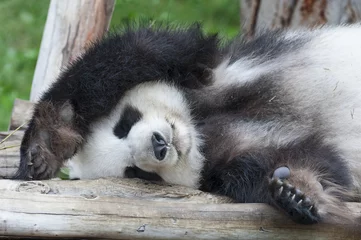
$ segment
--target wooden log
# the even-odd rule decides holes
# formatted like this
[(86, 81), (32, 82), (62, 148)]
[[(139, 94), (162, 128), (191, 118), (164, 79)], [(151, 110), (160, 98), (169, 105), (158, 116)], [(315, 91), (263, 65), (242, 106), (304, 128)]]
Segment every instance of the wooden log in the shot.
[[(13, 131), (0, 132), (0, 142), (2, 142), (6, 137), (7, 139), (5, 140), (10, 141), (20, 141), (22, 139), (24, 132), (20, 130), (15, 132)], [(8, 135), (12, 134), (11, 135), (11, 136)]]
[(345, 0), (341, 1), (337, 0), (271, 0), (240, 0), (241, 8), (241, 19), (243, 32), (249, 36), (251, 36), (258, 31), (265, 28), (272, 29), (285, 28), (312, 27), (325, 24), (332, 25), (347, 23), (354, 23), (361, 20), (361, 1), (355, 0)]
[(85, 50), (87, 45), (101, 37), (108, 29), (114, 6), (114, 0), (80, 0), (76, 1), (70, 0), (52, 0), (49, 9), (40, 49), (40, 51), (33, 79), (30, 100), (36, 102), (39, 98), (42, 92), (48, 88), (51, 83), (55, 80), (63, 68)]
[(23, 135), (23, 131), (18, 131), (14, 133), (9, 137), (8, 136), (13, 132), (0, 132), (0, 178), (6, 177), (4, 178), (6, 178), (10, 177), (14, 175), (19, 165), (19, 159), (20, 161), (19, 153), (20, 143)]
[(10, 122), (8, 129), (10, 130), (14, 130), (22, 125), (21, 129), (24, 130), (26, 127), (26, 123), (24, 126), (24, 123), (28, 122), (32, 116), (34, 104), (32, 102), (24, 100), (19, 99), (15, 99), (12, 111)]
[(7, 191), (31, 193), (38, 193), (55, 195), (74, 196), (89, 198), (104, 197), (104, 196), (146, 200), (153, 201), (167, 201), (189, 203), (228, 203), (232, 202), (229, 198), (221, 196), (214, 195), (182, 186), (177, 186), (162, 182), (154, 182), (138, 179), (105, 178), (107, 179), (83, 180), (57, 180), (57, 179), (41, 181), (26, 181), (0, 180), (0, 191)]
[[(27, 124), (23, 125), (31, 118), (33, 110), (34, 103), (24, 100), (19, 99), (15, 99), (10, 122), (9, 127), (10, 131), (6, 132), (0, 132), (0, 178), (8, 178), (13, 176), (19, 166), (20, 156), (19, 157), (20, 145), (21, 141)], [(21, 126), (22, 126), (18, 131), (14, 132), (14, 130)], [(7, 138), (10, 134), (11, 136)]]
[[(18, 141), (9, 141), (6, 143), (4, 143), (0, 145), (0, 178), (8, 178), (14, 176), (15, 173), (19, 166), (19, 159), (20, 161), (19, 152), (19, 148), (20, 142)], [(6, 149), (4, 148), (9, 147), (11, 148)]]
[[(359, 239), (361, 235), (361, 226), (319, 224), (315, 225), (303, 225), (295, 224), (284, 215), (275, 209), (264, 204), (250, 204), (214, 203), (219, 201), (218, 197), (182, 187), (150, 184), (146, 185), (144, 181), (134, 179), (118, 180), (109, 180), (103, 179), (91, 181), (57, 181), (25, 182), (5, 180), (0, 180), (0, 234), (7, 237), (58, 238), (142, 239), (286, 239)], [(348, 204), (356, 216), (361, 216), (361, 203), (356, 203)], [(125, 190), (125, 197), (111, 197), (113, 191), (123, 195), (124, 186), (131, 186), (132, 191)], [(95, 189), (104, 189), (104, 192), (94, 192)], [(134, 194), (127, 195), (130, 191)], [(72, 190), (74, 187), (80, 190)]]

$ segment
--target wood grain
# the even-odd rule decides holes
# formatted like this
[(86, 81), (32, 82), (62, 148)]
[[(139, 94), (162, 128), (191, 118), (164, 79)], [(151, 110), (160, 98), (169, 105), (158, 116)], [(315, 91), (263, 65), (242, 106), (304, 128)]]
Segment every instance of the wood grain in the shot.
[(103, 36), (108, 29), (114, 6), (114, 0), (51, 0), (45, 27), (41, 44), (40, 51), (33, 79), (30, 100), (35, 103), (40, 97), (42, 92), (48, 88), (56, 79), (60, 73), (62, 68), (64, 68), (87, 48), (87, 45)]
[(19, 154), (21, 140), (23, 135), (23, 131), (20, 131), (13, 133), (7, 140), (3, 141), (11, 132), (0, 132), (0, 178), (5, 177), (7, 178), (13, 176), (19, 166), (20, 157)]
[[(62, 181), (22, 182), (6, 180), (0, 180), (0, 235), (9, 237), (82, 238), (121, 239), (280, 239), (358, 239), (361, 235), (360, 226), (334, 226), (322, 224), (314, 225), (299, 225), (294, 223), (278, 211), (264, 204), (247, 204), (215, 203), (220, 200), (215, 196), (182, 187), (151, 184), (136, 179), (118, 180), (107, 180), (103, 179), (90, 181)], [(137, 190), (127, 196), (108, 196), (110, 192), (122, 192), (125, 185)], [(348, 204), (355, 214), (360, 217), (361, 203)], [(109, 188), (103, 194), (94, 190)], [(78, 184), (81, 191), (70, 191)]]
[(31, 118), (33, 111), (34, 104), (32, 102), (20, 99), (15, 99), (14, 101), (10, 122), (8, 129), (9, 130), (14, 130), (20, 126), (22, 126), (21, 129), (23, 130), (27, 127), (26, 123), (24, 126), (24, 123), (28, 122)]

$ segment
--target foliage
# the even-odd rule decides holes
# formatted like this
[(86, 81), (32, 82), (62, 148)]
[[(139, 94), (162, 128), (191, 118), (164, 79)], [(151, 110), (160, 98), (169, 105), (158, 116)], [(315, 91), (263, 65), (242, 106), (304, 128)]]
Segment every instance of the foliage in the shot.
[(0, 114), (0, 129), (5, 130), (7, 128), (14, 99), (17, 98), (28, 99), (33, 75), (45, 21), (47, 15), (48, 1), (37, 1), (31, 0), (27, 1), (15, 0), (0, 0), (0, 21), (2, 25), (0, 28)]
[[(46, 0), (0, 0), (0, 21), (2, 25), (0, 29), (0, 130), (6, 130), (8, 125), (14, 98), (29, 99), (31, 84), (40, 45), (45, 22), (50, 1)], [(201, 21), (206, 31), (212, 33), (219, 32), (223, 35), (230, 36), (236, 35), (239, 29), (239, 0), (117, 0), (112, 20), (111, 26), (114, 27), (125, 21), (143, 18), (180, 23), (191, 23), (195, 21)]]

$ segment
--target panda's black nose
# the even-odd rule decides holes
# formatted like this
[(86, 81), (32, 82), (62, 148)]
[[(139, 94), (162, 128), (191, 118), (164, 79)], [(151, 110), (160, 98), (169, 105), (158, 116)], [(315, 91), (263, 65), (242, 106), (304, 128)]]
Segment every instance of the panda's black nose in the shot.
[(163, 136), (159, 133), (158, 132), (154, 132), (151, 138), (153, 148), (155, 156), (160, 161), (164, 159), (166, 155), (168, 149), (168, 145), (166, 141)]

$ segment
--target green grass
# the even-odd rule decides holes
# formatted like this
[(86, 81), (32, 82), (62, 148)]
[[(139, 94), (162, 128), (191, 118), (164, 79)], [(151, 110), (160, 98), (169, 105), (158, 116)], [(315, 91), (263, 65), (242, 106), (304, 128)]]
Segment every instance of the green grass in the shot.
[[(0, 0), (0, 21), (2, 25), (0, 28), (0, 130), (6, 130), (9, 122), (13, 102), (15, 98), (29, 99), (31, 84), (38, 54), (45, 22), (50, 1), (46, 0)], [(239, 0), (117, 0), (111, 24), (112, 28), (125, 21), (143, 18), (181, 23), (191, 23), (195, 21), (202, 22), (206, 32), (212, 33), (219, 32), (223, 35), (231, 37), (237, 34), (239, 29)]]

